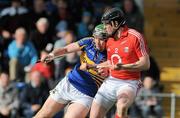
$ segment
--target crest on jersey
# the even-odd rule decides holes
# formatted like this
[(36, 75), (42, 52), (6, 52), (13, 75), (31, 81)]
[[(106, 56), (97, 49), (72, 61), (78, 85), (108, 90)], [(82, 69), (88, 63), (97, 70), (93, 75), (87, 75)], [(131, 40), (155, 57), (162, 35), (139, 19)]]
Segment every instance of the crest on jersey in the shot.
[(124, 50), (125, 53), (128, 53), (129, 51), (129, 47), (125, 47)]

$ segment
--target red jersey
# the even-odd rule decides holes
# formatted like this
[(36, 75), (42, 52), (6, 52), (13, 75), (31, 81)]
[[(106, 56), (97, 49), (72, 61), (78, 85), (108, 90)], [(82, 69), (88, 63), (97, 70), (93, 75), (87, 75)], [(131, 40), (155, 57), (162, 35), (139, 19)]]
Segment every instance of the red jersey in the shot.
[[(131, 29), (127, 27), (125, 27), (123, 31), (121, 33), (120, 39), (116, 40), (113, 39), (115, 38), (109, 38), (106, 45), (107, 51), (108, 60), (112, 63), (110, 64), (117, 64), (118, 62), (123, 64), (127, 64), (134, 63), (139, 60), (139, 58), (143, 56), (148, 55), (147, 50), (147, 46), (144, 40), (144, 39), (140, 33), (133, 29)], [(140, 78), (140, 71), (136, 71), (118, 70), (111, 70), (111, 76), (112, 76), (119, 79), (130, 80), (135, 80)]]

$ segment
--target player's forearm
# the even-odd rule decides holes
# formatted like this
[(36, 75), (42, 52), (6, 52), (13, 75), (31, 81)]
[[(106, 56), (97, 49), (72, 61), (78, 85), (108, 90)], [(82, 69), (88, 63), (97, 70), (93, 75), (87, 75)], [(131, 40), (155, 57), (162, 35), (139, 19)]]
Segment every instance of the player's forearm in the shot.
[(122, 70), (136, 71), (140, 71), (147, 70), (149, 69), (150, 65), (149, 57), (144, 57), (142, 58), (138, 61), (134, 63), (128, 64), (119, 64), (119, 68), (118, 65), (117, 63), (117, 68), (121, 69)]
[(123, 70), (136, 71), (148, 70), (149, 68), (149, 64), (145, 63), (142, 63), (138, 61), (139, 62), (134, 63), (121, 65), (121, 69)]
[(56, 49), (51, 52), (54, 56), (60, 56), (68, 53), (66, 48), (63, 47), (63, 48)]
[(51, 54), (52, 52), (54, 56), (59, 56), (63, 55), (74, 52), (81, 50), (80, 49), (79, 45), (77, 43), (73, 43), (71, 44), (70, 44), (62, 48), (57, 49), (52, 51)]

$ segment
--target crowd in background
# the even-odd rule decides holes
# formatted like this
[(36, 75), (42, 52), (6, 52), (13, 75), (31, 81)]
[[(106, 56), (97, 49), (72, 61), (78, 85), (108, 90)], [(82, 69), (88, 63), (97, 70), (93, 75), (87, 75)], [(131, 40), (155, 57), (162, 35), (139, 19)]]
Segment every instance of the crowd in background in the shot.
[[(144, 22), (142, 6), (142, 2), (139, 6), (139, 3), (132, 0), (115, 0), (109, 1), (107, 0), (103, 1), (98, 0), (94, 1), (90, 0), (5, 0), (0, 0), (0, 117), (10, 117), (14, 118), (19, 117), (31, 118), (41, 107), (49, 94), (49, 90), (53, 88), (71, 69), (79, 61), (78, 57), (79, 53), (71, 53), (62, 58), (56, 59), (52, 62), (47, 64), (38, 62), (40, 58), (46, 55), (54, 49), (59, 48), (88, 36), (91, 36), (94, 26), (100, 23), (102, 13), (107, 9), (114, 7), (119, 7), (124, 11), (127, 21), (128, 26), (137, 30), (142, 33), (143, 33)], [(134, 118), (144, 117), (150, 114), (155, 114), (159, 118), (163, 116), (162, 112), (161, 101), (160, 99), (152, 97), (151, 94), (154, 93), (162, 92), (162, 90), (159, 86), (160, 76), (159, 78), (160, 71), (156, 63), (152, 57), (150, 62), (152, 62), (150, 70), (146, 72), (142, 72), (145, 87), (140, 92), (143, 96), (145, 92), (148, 97), (139, 97), (130, 111), (130, 115)], [(142, 114), (137, 114), (136, 110), (140, 110)], [(110, 112), (108, 118), (114, 114)], [(58, 117), (63, 114), (59, 113)], [(151, 71), (155, 69), (157, 71)]]

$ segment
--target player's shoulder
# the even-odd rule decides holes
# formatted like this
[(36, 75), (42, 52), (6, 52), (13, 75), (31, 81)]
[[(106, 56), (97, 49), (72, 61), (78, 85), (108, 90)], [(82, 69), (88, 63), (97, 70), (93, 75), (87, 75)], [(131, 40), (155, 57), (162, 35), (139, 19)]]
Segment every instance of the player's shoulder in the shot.
[(92, 45), (93, 43), (93, 39), (95, 38), (91, 37), (86, 37), (84, 38), (83, 38), (78, 41), (77, 42), (81, 48), (85, 48), (86, 46), (86, 48)]
[(129, 27), (128, 32), (129, 36), (132, 37), (140, 39), (143, 39), (143, 37), (141, 33), (134, 29), (130, 28)]
[(95, 38), (93, 37), (86, 37), (84, 38), (80, 39), (82, 40), (91, 41)]
[(87, 43), (91, 43), (92, 42), (94, 38), (92, 37), (87, 37), (80, 39), (79, 42)]

